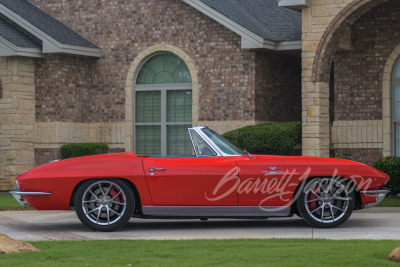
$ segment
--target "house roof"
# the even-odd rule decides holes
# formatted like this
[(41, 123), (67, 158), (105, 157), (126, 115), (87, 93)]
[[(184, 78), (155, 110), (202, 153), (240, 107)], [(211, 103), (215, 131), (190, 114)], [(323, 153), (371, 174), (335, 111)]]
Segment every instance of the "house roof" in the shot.
[(49, 15), (40, 9), (29, 2), (25, 0), (0, 0), (0, 4), (1, 4), (20, 16), (59, 42), (63, 44), (79, 46), (95, 48), (99, 48), (59, 21)]
[[(242, 48), (247, 49), (294, 50), (301, 51), (301, 13), (291, 10), (279, 7), (276, 0), (182, 0), (185, 2), (238, 34), (242, 37)], [(28, 56), (35, 52), (37, 57), (47, 53), (63, 53), (99, 57), (101, 49), (59, 21), (55, 19), (26, 0), (0, 0), (0, 37), (0, 56), (21, 55), (29, 50)]]
[[(4, 56), (9, 55), (13, 55), (10, 51), (15, 50), (15, 47), (31, 47), (40, 43), (41, 49), (41, 53), (62, 53), (98, 57), (100, 57), (101, 49), (59, 21), (49, 15), (26, 0), (0, 0), (0, 16), (4, 18), (1, 22), (0, 40), (1, 49), (0, 55)], [(29, 34), (39, 41), (37, 42), (28, 36)], [(5, 38), (8, 42), (1, 42)]]
[(40, 44), (36, 42), (18, 29), (7, 22), (2, 18), (0, 16), (0, 36), (2, 37), (13, 44), (19, 47), (34, 48), (41, 48), (41, 44)]
[(301, 50), (301, 36), (302, 32), (301, 25), (301, 12), (279, 7), (277, 0), (183, 0), (183, 1), (242, 36), (242, 48), (264, 48), (274, 50)]
[(201, 1), (232, 20), (254, 33), (266, 39), (276, 41), (285, 41), (300, 40), (302, 32), (301, 25), (301, 13), (296, 11), (280, 7), (278, 5), (277, 0), (205, 0), (201, 0)]

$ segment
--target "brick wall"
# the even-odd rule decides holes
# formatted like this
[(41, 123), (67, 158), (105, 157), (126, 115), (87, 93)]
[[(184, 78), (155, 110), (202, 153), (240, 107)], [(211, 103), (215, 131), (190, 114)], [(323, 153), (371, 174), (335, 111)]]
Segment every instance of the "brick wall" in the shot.
[[(158, 43), (167, 43), (178, 47), (185, 51), (195, 63), (199, 80), (199, 120), (209, 121), (222, 120), (255, 120), (255, 52), (241, 50), (241, 37), (181, 1), (175, 0), (148, 1), (144, 0), (127, 1), (69, 0), (31, 0), (31, 2), (61, 21), (103, 49), (102, 58), (91, 63), (90, 85), (87, 91), (87, 101), (84, 118), (75, 111), (69, 112), (68, 104), (58, 107), (59, 111), (54, 111), (54, 107), (45, 108), (39, 105), (37, 112), (38, 120), (43, 121), (66, 121), (115, 122), (124, 120), (125, 82), (129, 66), (136, 56), (144, 49)], [(40, 84), (37, 89), (37, 96), (46, 96), (45, 102), (61, 103), (60, 91), (45, 89), (52, 86), (73, 93), (66, 97), (70, 107), (80, 109), (79, 104), (74, 104), (74, 100), (82, 102), (84, 88), (74, 88), (76, 78), (84, 78), (67, 71), (69, 64), (75, 61), (79, 64), (78, 71), (87, 72), (86, 63), (63, 57), (42, 60), (38, 66), (42, 71), (37, 72)], [(65, 71), (60, 74), (54, 71), (49, 80), (47, 70), (66, 64)], [(65, 85), (62, 78), (72, 74), (71, 88)]]
[(259, 51), (256, 55), (256, 120), (261, 121), (301, 121), (301, 90), (298, 89), (301, 88), (301, 58), (294, 56), (287, 56), (280, 54), (275, 54)]
[(41, 165), (47, 163), (51, 161), (56, 160), (61, 158), (60, 149), (50, 148), (36, 148), (34, 149), (35, 159), (35, 166)]
[(337, 53), (334, 60), (335, 80), (334, 78), (335, 104), (335, 109), (334, 113), (335, 120), (382, 120), (382, 84), (383, 72), (386, 60), (392, 51), (400, 42), (400, 5), (395, 1), (391, 1), (381, 5), (370, 11), (357, 20), (352, 26), (351, 30), (352, 36), (352, 49), (349, 51)]
[(35, 95), (35, 105), (36, 121), (66, 121), (83, 122), (88, 120), (87, 108), (89, 95), (89, 90), (91, 82), (92, 67), (94, 59), (90, 59), (83, 57), (79, 57), (60, 55), (51, 55), (43, 59), (36, 60), (35, 84), (36, 88)]
[(352, 159), (369, 165), (373, 165), (378, 159), (382, 158), (382, 149), (377, 148), (361, 149), (357, 149), (341, 148), (339, 149), (335, 149), (334, 154), (333, 156), (338, 157), (344, 157)]

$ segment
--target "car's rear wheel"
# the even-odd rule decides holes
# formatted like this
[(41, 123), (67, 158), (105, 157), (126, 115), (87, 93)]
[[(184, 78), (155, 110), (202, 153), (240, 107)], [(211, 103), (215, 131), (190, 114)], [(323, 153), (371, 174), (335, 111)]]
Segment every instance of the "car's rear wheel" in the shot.
[(132, 215), (134, 210), (134, 197), (132, 189), (122, 181), (117, 179), (102, 179), (100, 180), (89, 180), (83, 183), (79, 188), (75, 196), (75, 205), (76, 213), (81, 222), (90, 228), (97, 231), (114, 231), (124, 226), (128, 222)]
[(345, 222), (349, 218), (353, 211), (355, 202), (354, 188), (354, 184), (348, 180), (343, 178), (340, 179), (336, 178), (317, 178), (309, 181), (299, 195), (297, 202), (297, 209), (303, 219), (309, 224), (314, 227), (323, 228), (328, 228), (335, 227)]

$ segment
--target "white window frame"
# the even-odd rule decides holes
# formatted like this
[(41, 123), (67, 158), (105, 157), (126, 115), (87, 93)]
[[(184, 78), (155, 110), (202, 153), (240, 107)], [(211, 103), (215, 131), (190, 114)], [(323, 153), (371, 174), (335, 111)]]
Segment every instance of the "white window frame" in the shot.
[(167, 122), (167, 92), (169, 91), (184, 90), (188, 90), (192, 91), (192, 83), (180, 83), (178, 84), (161, 84), (139, 85), (135, 85), (134, 95), (136, 100), (136, 92), (145, 91), (161, 91), (161, 122), (141, 123), (137, 123), (136, 116), (136, 106), (135, 104), (134, 133), (134, 146), (136, 149), (137, 145), (136, 130), (136, 126), (161, 126), (161, 155), (163, 156), (167, 155), (167, 126), (172, 125), (192, 125), (192, 121), (184, 122)]

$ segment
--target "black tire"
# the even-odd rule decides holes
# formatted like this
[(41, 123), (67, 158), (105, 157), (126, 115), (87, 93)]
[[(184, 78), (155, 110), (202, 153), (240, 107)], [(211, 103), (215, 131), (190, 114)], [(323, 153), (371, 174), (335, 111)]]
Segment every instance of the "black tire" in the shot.
[(306, 185), (300, 194), (296, 202), (298, 211), (304, 220), (313, 227), (320, 228), (330, 228), (335, 227), (347, 221), (353, 212), (355, 203), (354, 184), (347, 179), (341, 178), (318, 178), (308, 181)]
[(293, 203), (295, 204), (292, 204), (292, 213), (296, 215), (301, 218), (302, 218), (301, 214), (299, 212), (297, 207), (297, 203)]
[(92, 179), (84, 182), (79, 188), (75, 196), (74, 202), (76, 213), (81, 222), (88, 227), (96, 231), (105, 231), (103, 232), (113, 231), (121, 228), (127, 224), (133, 213), (135, 205), (134, 193), (130, 187), (122, 181), (117, 179)]

